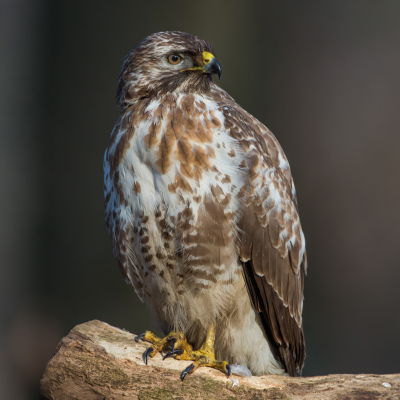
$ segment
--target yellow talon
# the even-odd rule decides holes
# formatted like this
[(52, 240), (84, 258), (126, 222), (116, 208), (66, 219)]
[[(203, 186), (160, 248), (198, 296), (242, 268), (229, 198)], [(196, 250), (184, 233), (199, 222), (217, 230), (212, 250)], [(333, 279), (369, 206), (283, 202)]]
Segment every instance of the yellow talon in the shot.
[(144, 332), (135, 337), (136, 343), (140, 339), (154, 344), (146, 350), (141, 357), (147, 366), (148, 357), (152, 358), (158, 353), (169, 352), (162, 358), (173, 357), (178, 360), (189, 360), (194, 362), (181, 373), (181, 379), (183, 380), (187, 374), (192, 374), (198, 367), (210, 367), (221, 371), (230, 377), (231, 370), (229, 364), (225, 361), (220, 362), (215, 359), (214, 345), (215, 339), (215, 332), (216, 328), (213, 324), (209, 329), (204, 343), (199, 350), (194, 350), (191, 344), (187, 342), (185, 335), (179, 332), (170, 332), (165, 338), (161, 339), (149, 331)]

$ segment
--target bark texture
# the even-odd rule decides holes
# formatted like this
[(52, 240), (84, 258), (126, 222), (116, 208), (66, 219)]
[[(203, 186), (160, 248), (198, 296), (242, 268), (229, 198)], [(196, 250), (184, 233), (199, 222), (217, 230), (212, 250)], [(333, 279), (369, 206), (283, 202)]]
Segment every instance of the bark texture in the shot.
[(254, 400), (269, 399), (344, 399), (348, 400), (383, 399), (400, 399), (400, 374), (390, 375), (335, 375), (294, 378), (279, 376), (267, 376), (246, 378), (233, 375), (228, 379), (220, 372), (206, 368), (201, 368), (181, 382), (179, 378), (180, 373), (190, 362), (171, 359), (162, 360), (160, 355), (156, 355), (153, 359), (149, 359), (149, 366), (144, 365), (141, 355), (148, 346), (144, 343), (136, 343), (134, 339), (135, 335), (102, 322), (94, 320), (77, 326), (60, 342), (53, 357), (48, 363), (41, 382), (40, 399), (53, 400), (69, 399), (102, 400), (138, 399), (142, 400), (159, 399), (171, 400), (219, 399), (250, 399)]

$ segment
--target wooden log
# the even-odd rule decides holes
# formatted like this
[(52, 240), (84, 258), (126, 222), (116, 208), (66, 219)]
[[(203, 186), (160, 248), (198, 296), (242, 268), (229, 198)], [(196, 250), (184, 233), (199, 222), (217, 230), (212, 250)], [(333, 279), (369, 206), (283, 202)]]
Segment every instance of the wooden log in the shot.
[(390, 375), (335, 375), (293, 378), (273, 375), (258, 377), (246, 377), (232, 376), (228, 378), (220, 372), (207, 368), (201, 368), (181, 382), (180, 373), (190, 362), (176, 360), (169, 358), (162, 362), (160, 354), (149, 360), (149, 366), (144, 365), (141, 357), (148, 344), (134, 342), (135, 335), (96, 320), (76, 326), (59, 344), (53, 357), (48, 363), (40, 386), (40, 398), (44, 400), (81, 399), (88, 400), (163, 399), (167, 400), (178, 399), (182, 400), (209, 399), (225, 400), (246, 399), (258, 400), (265, 399), (342, 399), (350, 400), (373, 399), (400, 399), (400, 374)]

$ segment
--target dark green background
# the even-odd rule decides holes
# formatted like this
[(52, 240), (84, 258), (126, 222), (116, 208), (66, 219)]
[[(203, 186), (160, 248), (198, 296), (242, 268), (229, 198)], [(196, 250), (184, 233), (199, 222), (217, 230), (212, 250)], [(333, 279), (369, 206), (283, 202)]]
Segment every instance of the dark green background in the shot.
[(124, 55), (149, 33), (165, 30), (180, 30), (199, 35), (212, 43), (223, 69), (222, 87), (274, 132), (288, 156), (294, 175), (309, 258), (309, 274), (306, 280), (304, 318), (307, 347), (305, 375), (336, 373), (400, 373), (400, 246), (399, 241), (400, 209), (399, 160), (400, 138), (400, 2), (395, 0), (275, 1), (86, 1), (2, 0), (0, 12), (0, 114), (0, 261), (0, 397), (7, 399), (36, 399), (39, 379), (58, 342), (74, 325), (96, 318), (137, 333), (153, 326), (146, 310), (121, 276), (113, 257), (103, 215), (103, 154), (118, 113), (115, 101), (117, 79)]

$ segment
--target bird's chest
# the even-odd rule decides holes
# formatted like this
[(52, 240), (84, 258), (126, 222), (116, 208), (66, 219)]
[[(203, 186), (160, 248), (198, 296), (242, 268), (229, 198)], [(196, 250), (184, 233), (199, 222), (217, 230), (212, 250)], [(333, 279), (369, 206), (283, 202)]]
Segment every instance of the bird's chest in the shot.
[(151, 113), (136, 128), (119, 168), (119, 183), (124, 199), (121, 215), (132, 227), (131, 247), (143, 280), (165, 291), (164, 295), (170, 296), (169, 291), (186, 291), (188, 287), (194, 293), (223, 281), (233, 280), (237, 263), (236, 238), (236, 224), (240, 203), (239, 192), (245, 180), (239, 166), (242, 161), (235, 141), (224, 132), (222, 113), (195, 99), (190, 110), (178, 106), (168, 109), (150, 104)]
[[(219, 203), (226, 203), (225, 210), (237, 207), (236, 196), (244, 180), (240, 165), (242, 161), (237, 142), (225, 131), (223, 112), (216, 107), (214, 102), (208, 102), (200, 96), (192, 95), (181, 95), (172, 100), (162, 102), (157, 100), (149, 103), (138, 122), (133, 110), (125, 116), (121, 123), (122, 126), (126, 118), (132, 126), (127, 129), (130, 134), (121, 134), (118, 141), (121, 145), (116, 147), (114, 152), (118, 160), (118, 180), (126, 205), (145, 211), (155, 210), (163, 204), (168, 210), (168, 215), (177, 217), (179, 212), (190, 203), (193, 213), (197, 214), (209, 194)], [(123, 157), (119, 156), (123, 151)]]

